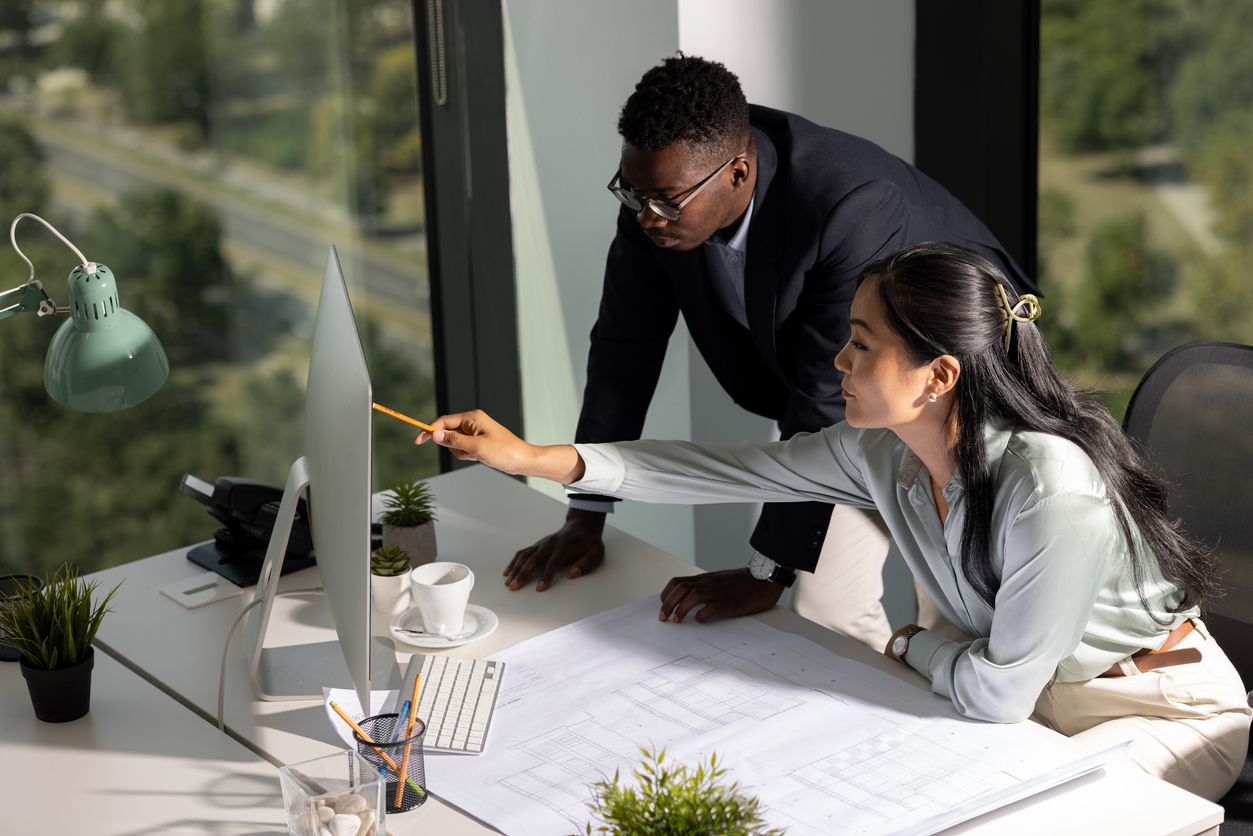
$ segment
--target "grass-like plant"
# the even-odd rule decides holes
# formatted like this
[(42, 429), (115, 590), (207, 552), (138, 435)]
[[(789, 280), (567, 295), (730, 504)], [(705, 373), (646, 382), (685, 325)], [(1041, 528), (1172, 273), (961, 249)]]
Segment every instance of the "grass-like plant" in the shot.
[(387, 510), (381, 516), (381, 523), (397, 528), (416, 527), (437, 519), (434, 510), (435, 497), (426, 483), (419, 481), (395, 483), (391, 489), (394, 495), (384, 498), (384, 505)]
[(600, 781), (593, 785), (594, 799), (588, 806), (602, 822), (594, 831), (592, 822), (586, 826), (586, 834), (602, 833), (614, 836), (782, 836), (783, 830), (766, 828), (760, 817), (758, 800), (740, 793), (738, 784), (719, 784), (727, 770), (719, 767), (716, 754), (711, 754), (708, 763), (698, 763), (694, 771), (683, 765), (671, 767), (664, 766), (665, 750), (654, 752), (641, 748), (643, 758), (640, 768), (633, 772), (637, 786), (622, 785), (616, 771), (612, 781)]
[(41, 589), (36, 583), (20, 584), (20, 592), (0, 607), (0, 643), (20, 651), (29, 667), (50, 670), (71, 667), (83, 661), (105, 614), (112, 610), (108, 606), (119, 585), (115, 587), (94, 607), (92, 597), (99, 581), (85, 581), (77, 570), (66, 563), (55, 572), (46, 586)]
[(388, 544), (375, 551), (371, 559), (371, 570), (372, 574), (383, 577), (390, 577), (400, 575), (410, 568), (410, 559), (408, 553), (397, 545), (393, 544)]

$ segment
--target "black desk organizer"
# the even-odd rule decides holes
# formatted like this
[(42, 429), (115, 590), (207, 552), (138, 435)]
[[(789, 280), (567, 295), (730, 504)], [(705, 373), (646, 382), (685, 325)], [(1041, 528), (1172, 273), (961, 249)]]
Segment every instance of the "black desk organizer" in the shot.
[[(240, 587), (254, 586), (258, 581), (266, 550), (263, 546), (241, 547), (235, 543), (227, 528), (219, 528), (214, 533), (214, 541), (197, 546), (188, 552), (187, 559), (218, 574)], [(282, 563), (281, 576), (316, 565), (315, 553), (311, 551), (302, 556), (287, 555)], [(372, 524), (371, 551), (382, 546), (382, 527), (378, 524)]]

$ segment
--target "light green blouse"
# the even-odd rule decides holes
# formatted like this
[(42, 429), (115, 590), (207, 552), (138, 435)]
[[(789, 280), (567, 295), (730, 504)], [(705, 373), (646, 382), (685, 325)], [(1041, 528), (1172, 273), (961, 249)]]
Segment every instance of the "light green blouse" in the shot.
[[(1145, 599), (1160, 625), (1144, 609), (1132, 581), (1130, 556), (1097, 469), (1081, 448), (1059, 437), (990, 424), (986, 430), (987, 456), (997, 486), (989, 540), (993, 564), (1002, 581), (993, 608), (987, 605), (964, 578), (959, 557), (966, 498), (959, 473), (942, 489), (950, 508), (946, 524), (940, 524), (926, 467), (891, 430), (859, 430), (842, 422), (815, 434), (798, 435), (787, 442), (719, 444), (653, 441), (575, 445), (587, 465), (577, 489), (651, 502), (696, 504), (735, 501), (819, 501), (879, 510), (917, 581), (942, 614), (974, 641), (956, 643), (925, 631), (912, 638), (906, 662), (931, 680), (934, 693), (948, 696), (962, 715), (995, 722), (1017, 722), (1029, 716), (1041, 691), (1054, 676), (1065, 682), (1092, 679), (1135, 650), (1160, 647), (1171, 629), (1196, 612), (1169, 613), (1182, 594), (1177, 585), (1164, 579), (1150, 558), (1144, 586)], [(1137, 529), (1142, 556), (1150, 553)]]

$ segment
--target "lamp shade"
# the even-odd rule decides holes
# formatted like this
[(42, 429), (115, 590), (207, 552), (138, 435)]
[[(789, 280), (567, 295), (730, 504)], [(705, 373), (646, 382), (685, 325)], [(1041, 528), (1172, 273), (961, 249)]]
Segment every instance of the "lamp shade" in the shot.
[(74, 410), (91, 413), (113, 412), (141, 403), (157, 392), (167, 379), (169, 367), (164, 349), (153, 332), (141, 319), (120, 307), (113, 275), (105, 265), (91, 263), (75, 267), (69, 277), (70, 320), (63, 323), (54, 336), (46, 357), (44, 379), (46, 391), (56, 402)]

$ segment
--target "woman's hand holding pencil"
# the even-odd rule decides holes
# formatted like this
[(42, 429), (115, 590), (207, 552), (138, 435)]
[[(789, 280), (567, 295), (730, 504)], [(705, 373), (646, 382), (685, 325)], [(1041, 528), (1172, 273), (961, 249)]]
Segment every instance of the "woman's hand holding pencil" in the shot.
[(457, 459), (465, 461), (479, 461), (507, 474), (535, 476), (567, 484), (577, 481), (582, 478), (585, 468), (583, 460), (572, 445), (537, 446), (520, 439), (481, 410), (471, 412), (442, 416), (433, 422), (430, 429), (419, 434), (414, 443), (421, 444), (432, 439), (438, 444), (449, 449)]

